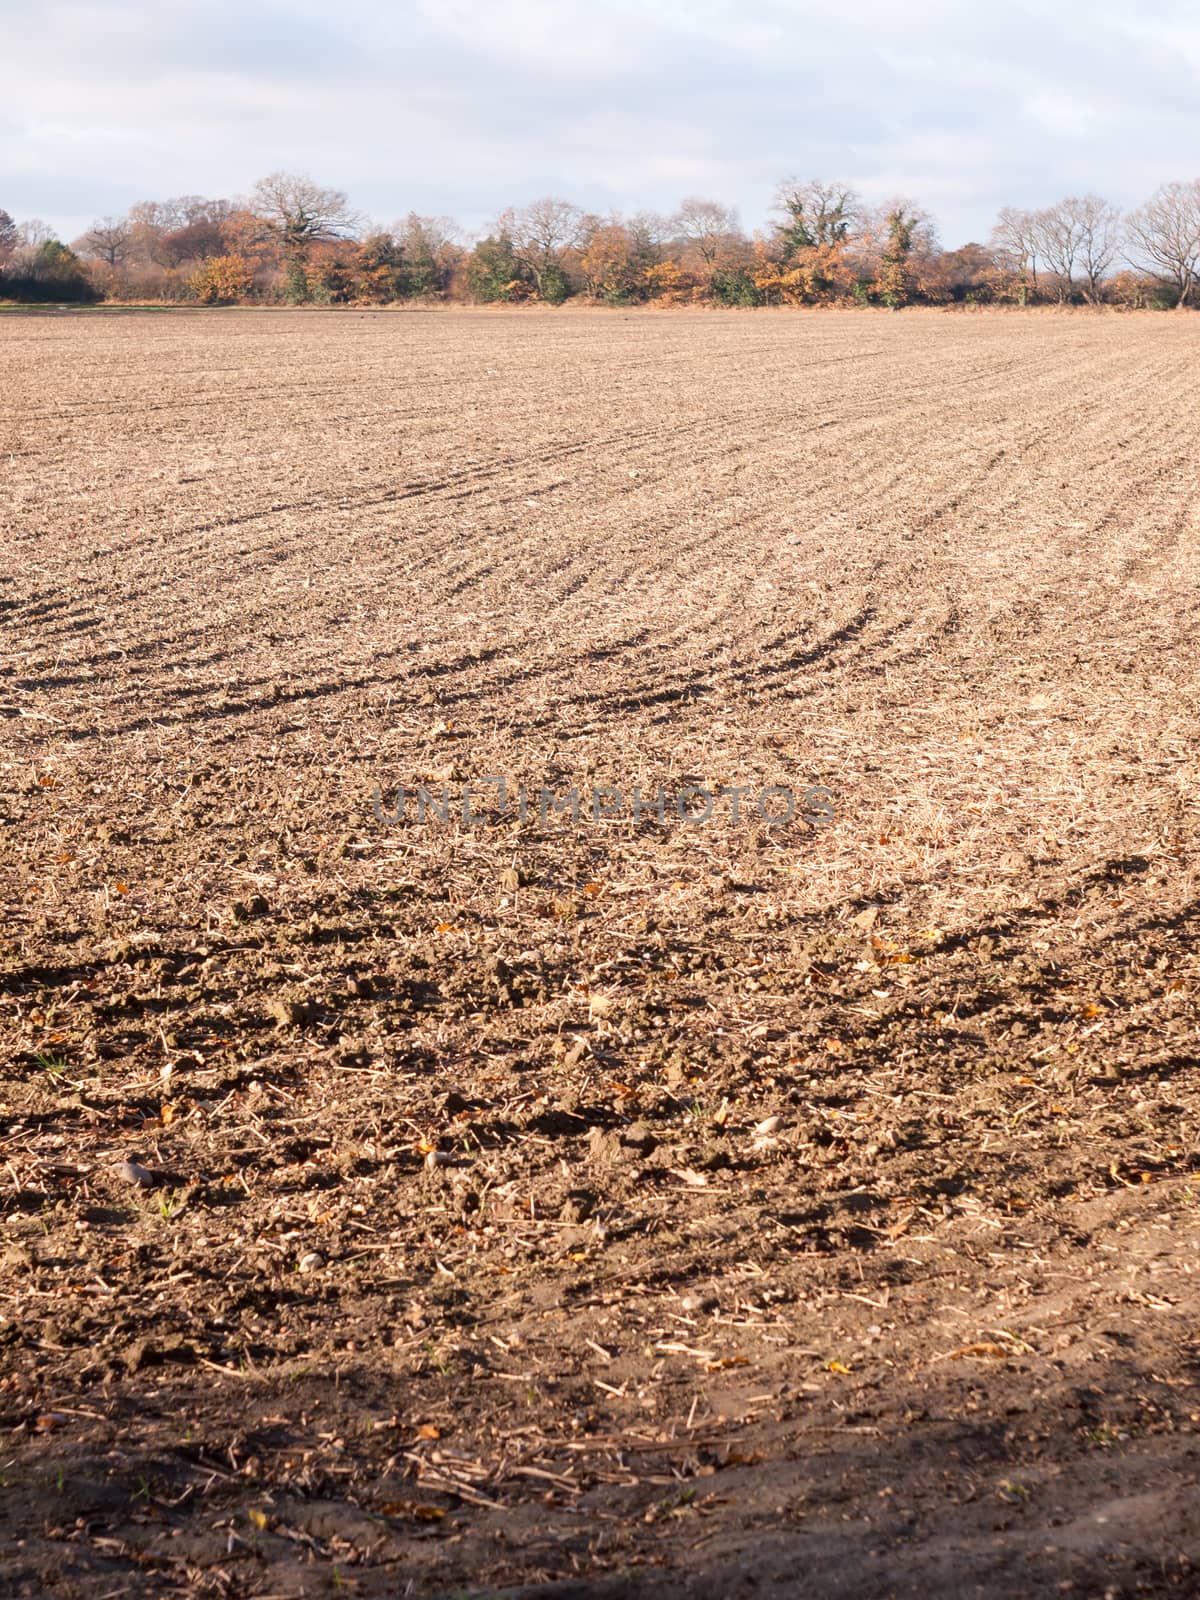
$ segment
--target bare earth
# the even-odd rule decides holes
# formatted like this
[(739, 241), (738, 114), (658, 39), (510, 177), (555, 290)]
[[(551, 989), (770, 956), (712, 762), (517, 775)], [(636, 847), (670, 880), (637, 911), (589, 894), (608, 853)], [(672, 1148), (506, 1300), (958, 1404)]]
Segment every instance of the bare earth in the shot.
[[(1128, 1596), (1200, 1593), (1200, 1078), (1197, 1073), (1200, 492), (1195, 399), (1200, 317), (566, 313), (110, 313), (0, 317), (0, 727), (0, 1592), (15, 1596), (585, 1595)], [(375, 817), (418, 784), (472, 794), (483, 821)], [(761, 788), (831, 789), (832, 824), (760, 817)], [(687, 784), (749, 788), (736, 822), (726, 796), (702, 825), (673, 811)], [(584, 815), (537, 814), (540, 788), (582, 791)], [(594, 785), (626, 796), (620, 815), (588, 820)], [(631, 817), (633, 784), (668, 810)]]

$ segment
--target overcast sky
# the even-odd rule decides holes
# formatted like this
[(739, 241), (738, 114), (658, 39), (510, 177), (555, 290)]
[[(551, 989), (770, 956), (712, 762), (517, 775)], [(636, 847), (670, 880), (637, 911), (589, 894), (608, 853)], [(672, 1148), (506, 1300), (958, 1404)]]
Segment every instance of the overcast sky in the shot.
[(0, 0), (0, 205), (19, 220), (38, 215), (70, 239), (100, 215), (121, 213), (134, 201), (183, 193), (235, 197), (270, 169), (300, 170), (341, 189), (376, 221), (410, 211), (452, 213), (473, 230), (504, 205), (556, 193), (597, 211), (671, 208), (693, 192), (734, 204), (748, 229), (765, 221), (776, 180), (785, 175), (847, 179), (874, 201), (902, 193), (926, 205), (950, 247), (986, 235), (1001, 204), (1036, 205), (1091, 188), (1130, 206), (1165, 179), (1200, 177), (1200, 8), (1196, 4), (1081, 0), (991, 6), (980, 0), (504, 0), (203, 0)]

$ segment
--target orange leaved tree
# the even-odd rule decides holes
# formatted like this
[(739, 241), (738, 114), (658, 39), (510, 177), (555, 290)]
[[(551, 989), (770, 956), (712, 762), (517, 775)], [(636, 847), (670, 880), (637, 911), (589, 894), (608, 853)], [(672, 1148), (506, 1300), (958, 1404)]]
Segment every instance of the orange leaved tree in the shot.
[(211, 258), (205, 262), (191, 277), (190, 286), (198, 301), (207, 305), (226, 305), (233, 304), (248, 297), (254, 286), (254, 275), (250, 264), (240, 255), (230, 254)]

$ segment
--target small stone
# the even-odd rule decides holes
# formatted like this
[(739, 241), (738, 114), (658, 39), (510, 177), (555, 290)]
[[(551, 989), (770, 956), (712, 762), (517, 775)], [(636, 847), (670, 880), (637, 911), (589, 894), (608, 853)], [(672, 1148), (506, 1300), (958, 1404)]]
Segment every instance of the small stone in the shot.
[(764, 1119), (754, 1127), (753, 1132), (757, 1137), (766, 1137), (777, 1133), (783, 1125), (783, 1118), (778, 1115), (772, 1115)]
[(435, 1170), (449, 1165), (453, 1159), (450, 1153), (436, 1150), (427, 1152), (425, 1159), (425, 1165), (428, 1170)]
[(691, 1292), (683, 1296), (680, 1301), (681, 1308), (685, 1313), (704, 1312), (714, 1309), (718, 1303), (716, 1297), (710, 1293)]
[(125, 1182), (139, 1186), (146, 1187), (153, 1186), (156, 1180), (154, 1174), (148, 1169), (138, 1163), (130, 1161), (122, 1161), (113, 1167), (113, 1174)]
[(324, 1256), (319, 1251), (310, 1251), (303, 1255), (298, 1262), (298, 1271), (306, 1274), (320, 1270), (326, 1264)]

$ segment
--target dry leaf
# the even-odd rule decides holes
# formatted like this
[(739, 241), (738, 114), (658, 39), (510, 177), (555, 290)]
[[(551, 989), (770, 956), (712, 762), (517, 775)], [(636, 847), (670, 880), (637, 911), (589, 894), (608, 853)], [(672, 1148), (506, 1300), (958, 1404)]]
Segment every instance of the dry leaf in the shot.
[(436, 1522), (445, 1518), (446, 1512), (444, 1508), (401, 1500), (393, 1500), (384, 1503), (380, 1508), (382, 1515), (390, 1517), (407, 1516), (423, 1522)]
[(699, 1188), (708, 1186), (708, 1179), (706, 1175), (691, 1168), (669, 1169), (688, 1186)]

